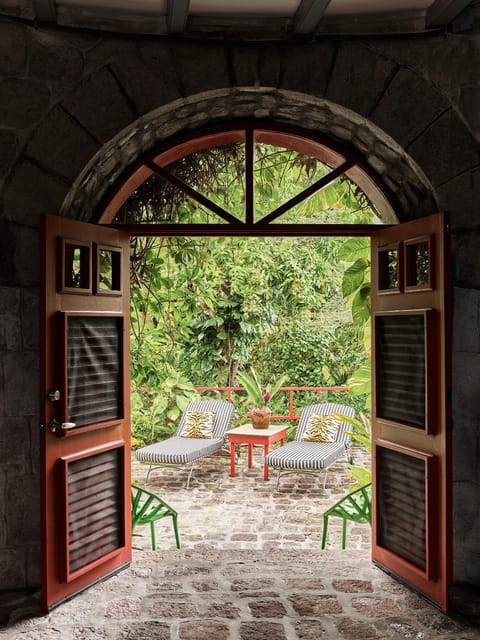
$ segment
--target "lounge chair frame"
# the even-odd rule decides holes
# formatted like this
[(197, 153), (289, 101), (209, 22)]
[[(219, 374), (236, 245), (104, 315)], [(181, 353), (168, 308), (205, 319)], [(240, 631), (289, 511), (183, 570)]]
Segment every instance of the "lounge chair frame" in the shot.
[[(189, 488), (191, 478), (196, 464), (200, 459), (212, 455), (222, 450), (229, 454), (229, 448), (226, 433), (233, 424), (236, 414), (233, 404), (223, 400), (202, 400), (189, 403), (182, 415), (175, 435), (163, 441), (137, 449), (136, 454), (137, 460), (149, 464), (145, 479), (145, 486), (147, 486), (152, 470), (163, 468), (188, 469), (186, 488)], [(187, 420), (187, 414), (191, 411), (212, 411), (215, 415), (214, 428), (212, 438), (187, 438), (180, 435)]]
[(352, 408), (344, 405), (332, 403), (322, 403), (305, 407), (302, 411), (294, 440), (270, 452), (266, 457), (265, 462), (277, 472), (276, 490), (278, 490), (281, 477), (292, 473), (316, 473), (324, 471), (323, 486), (325, 492), (328, 467), (339, 459), (343, 457), (350, 463), (352, 462), (351, 447), (351, 439), (347, 432), (352, 428), (349, 423), (338, 418), (339, 426), (335, 442), (329, 443), (304, 441), (303, 437), (307, 428), (310, 416), (316, 414), (333, 416), (340, 415), (353, 418), (355, 413)]

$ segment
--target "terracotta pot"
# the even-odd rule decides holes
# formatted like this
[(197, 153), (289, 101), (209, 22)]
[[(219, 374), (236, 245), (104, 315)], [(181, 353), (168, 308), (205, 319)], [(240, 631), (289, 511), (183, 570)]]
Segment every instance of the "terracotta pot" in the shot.
[(269, 427), (271, 414), (271, 410), (266, 406), (262, 407), (253, 407), (248, 414), (249, 419), (250, 418), (253, 428), (260, 429), (265, 429)]

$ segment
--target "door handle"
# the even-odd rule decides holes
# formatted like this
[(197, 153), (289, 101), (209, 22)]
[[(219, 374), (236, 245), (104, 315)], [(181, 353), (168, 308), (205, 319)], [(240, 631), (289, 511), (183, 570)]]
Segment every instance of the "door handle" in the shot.
[(61, 422), (54, 417), (48, 424), (49, 429), (52, 433), (56, 433), (58, 431), (65, 431), (76, 427), (76, 423), (72, 422)]
[(63, 430), (67, 430), (72, 429), (76, 427), (76, 423), (72, 422), (65, 422), (61, 424), (61, 429)]

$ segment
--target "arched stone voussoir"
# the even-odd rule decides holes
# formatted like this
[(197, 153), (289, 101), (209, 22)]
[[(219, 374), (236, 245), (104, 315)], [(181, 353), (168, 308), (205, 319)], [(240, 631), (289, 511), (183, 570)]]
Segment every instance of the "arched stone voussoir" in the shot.
[[(410, 218), (413, 210), (418, 216), (435, 210), (430, 186), (423, 173), (396, 142), (366, 118), (346, 108), (322, 98), (300, 93), (266, 87), (235, 87), (205, 92), (171, 102), (135, 120), (99, 150), (76, 180), (62, 206), (62, 214), (88, 220), (96, 219), (98, 208), (107, 191), (143, 154), (162, 142), (174, 140), (176, 136), (210, 125), (243, 119), (261, 119), (279, 124), (293, 125), (316, 134), (320, 133), (354, 150), (366, 165), (370, 165), (388, 184), (400, 203), (399, 217)], [(424, 211), (424, 205), (428, 202), (432, 210)]]
[(416, 139), (444, 112), (449, 108), (450, 104), (446, 97), (427, 83), (421, 75), (404, 67), (400, 67), (392, 79), (373, 112), (371, 117), (372, 121), (394, 138), (406, 149)]
[(131, 102), (123, 91), (113, 73), (108, 67), (104, 67), (86, 77), (77, 85), (75, 89), (68, 93), (62, 101), (61, 106), (68, 113), (88, 132), (93, 139), (100, 143), (106, 143), (120, 131), (131, 123), (138, 116)]
[(396, 62), (376, 52), (361, 42), (347, 40), (339, 45), (325, 97), (368, 118), (381, 98), (398, 68)]

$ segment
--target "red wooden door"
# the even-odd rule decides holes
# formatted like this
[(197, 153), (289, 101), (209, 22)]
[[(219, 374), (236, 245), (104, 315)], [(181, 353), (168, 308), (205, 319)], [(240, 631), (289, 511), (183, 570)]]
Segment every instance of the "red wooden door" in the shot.
[(446, 611), (448, 607), (448, 592), (451, 576), (450, 442), (448, 397), (449, 383), (447, 302), (445, 292), (446, 259), (444, 215), (438, 214), (374, 233), (372, 243), (373, 394), (372, 421), (373, 451), (373, 560), (425, 595)]
[(42, 238), (43, 250), (41, 382), (42, 406), (41, 462), (42, 530), (42, 606), (47, 610), (84, 588), (127, 565), (131, 558), (130, 495), (129, 344), (129, 237), (120, 231), (47, 215), (42, 222)]

